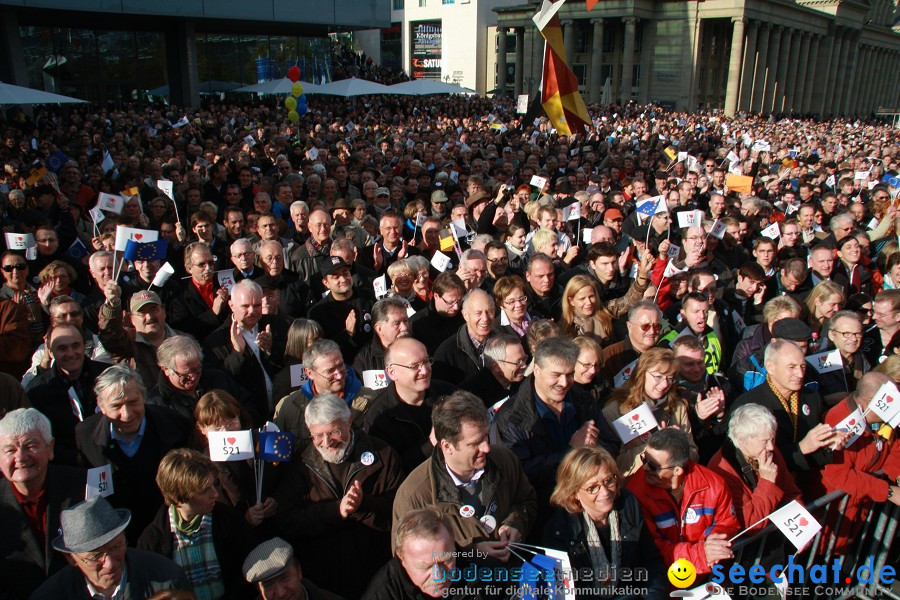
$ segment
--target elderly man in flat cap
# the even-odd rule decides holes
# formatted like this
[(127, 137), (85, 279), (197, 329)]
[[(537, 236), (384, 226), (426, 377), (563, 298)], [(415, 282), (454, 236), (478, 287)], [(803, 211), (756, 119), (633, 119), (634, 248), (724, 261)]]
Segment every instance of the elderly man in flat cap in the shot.
[(132, 518), (128, 509), (114, 509), (102, 496), (96, 496), (61, 512), (61, 534), (51, 543), (55, 550), (65, 553), (70, 565), (51, 577), (31, 596), (31, 600), (55, 600), (63, 598), (77, 600), (126, 600), (146, 598), (161, 590), (191, 590), (190, 586), (181, 567), (174, 562), (160, 555), (127, 547), (124, 531)]
[(344, 600), (340, 596), (321, 589), (308, 579), (304, 578), (299, 561), (294, 557), (293, 546), (278, 536), (259, 545), (250, 552), (243, 565), (244, 579), (258, 587), (262, 600)]

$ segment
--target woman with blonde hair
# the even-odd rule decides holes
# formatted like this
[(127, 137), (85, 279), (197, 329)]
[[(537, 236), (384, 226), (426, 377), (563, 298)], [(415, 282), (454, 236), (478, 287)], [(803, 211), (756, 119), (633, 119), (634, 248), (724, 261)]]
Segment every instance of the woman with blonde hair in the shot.
[(586, 274), (580, 274), (571, 278), (567, 284), (562, 297), (562, 311), (561, 326), (564, 334), (571, 337), (580, 336), (586, 336), (593, 337), (602, 347), (612, 342), (613, 332), (613, 316), (605, 307), (601, 299), (595, 280)]
[(612, 391), (610, 384), (600, 373), (604, 363), (602, 348), (595, 338), (587, 336), (578, 336), (573, 341), (579, 348), (579, 355), (576, 361), (574, 377), (574, 388), (582, 390), (602, 406), (606, 401)]
[(806, 300), (806, 306), (808, 310), (807, 323), (813, 332), (819, 333), (824, 323), (840, 310), (845, 300), (842, 286), (829, 280), (823, 280), (813, 288)]
[[(691, 435), (692, 431), (688, 413), (688, 404), (677, 392), (676, 383), (679, 371), (677, 361), (672, 350), (665, 348), (651, 348), (642, 354), (630, 378), (624, 386), (615, 390), (603, 410), (604, 416), (612, 427), (613, 422), (643, 404), (648, 405), (660, 428), (674, 426), (690, 435), (692, 460), (698, 460), (698, 449)], [(649, 433), (638, 437), (623, 445), (617, 458), (618, 467), (626, 477), (630, 475), (643, 465), (642, 456)]]
[[(566, 549), (573, 570), (577, 572), (590, 572), (598, 575), (590, 581), (579, 582), (578, 586), (586, 588), (583, 593), (575, 593), (575, 600), (602, 595), (606, 598), (622, 599), (643, 597), (656, 600), (667, 597), (665, 566), (661, 555), (646, 524), (637, 498), (626, 489), (615, 461), (608, 451), (598, 446), (582, 446), (568, 451), (557, 470), (556, 485), (549, 502), (558, 508), (545, 529), (543, 543), (549, 547)], [(624, 588), (619, 577), (624, 571), (644, 568), (650, 577), (642, 585), (641, 596), (600, 593), (611, 588)]]

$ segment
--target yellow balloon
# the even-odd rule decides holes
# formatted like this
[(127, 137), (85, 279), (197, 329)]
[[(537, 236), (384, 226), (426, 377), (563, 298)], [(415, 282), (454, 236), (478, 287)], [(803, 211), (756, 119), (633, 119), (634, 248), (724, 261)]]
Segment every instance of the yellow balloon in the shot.
[(292, 96), (289, 96), (285, 98), (284, 104), (289, 111), (295, 111), (297, 107), (297, 102), (296, 98)]
[(299, 114), (295, 110), (291, 110), (288, 114), (289, 120), (294, 123), (298, 122), (300, 118)]
[(303, 93), (303, 88), (302, 84), (298, 83), (294, 83), (292, 86), (292, 94), (295, 98), (301, 96)]

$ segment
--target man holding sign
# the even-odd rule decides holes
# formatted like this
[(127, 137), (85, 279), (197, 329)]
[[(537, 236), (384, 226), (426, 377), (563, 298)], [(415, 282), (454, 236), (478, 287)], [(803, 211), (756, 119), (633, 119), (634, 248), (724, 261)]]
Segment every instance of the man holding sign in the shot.
[(3, 475), (0, 485), (0, 509), (4, 514), (4, 526), (8, 533), (0, 546), (0, 578), (4, 583), (5, 590), (15, 598), (27, 598), (49, 576), (66, 566), (66, 562), (62, 555), (52, 550), (48, 538), (52, 539), (60, 527), (60, 512), (84, 499), (86, 472), (82, 469), (48, 464), (54, 455), (54, 441), (49, 420), (35, 408), (11, 410), (0, 422), (0, 471)]
[[(852, 436), (843, 449), (835, 450), (833, 462), (825, 466), (822, 473), (824, 483), (828, 492), (839, 490), (847, 492), (850, 498), (839, 527), (836, 552), (841, 554), (849, 547), (860, 524), (859, 516), (865, 513), (871, 504), (888, 501), (900, 505), (900, 447), (893, 432), (872, 409), (871, 402), (881, 391), (893, 385), (888, 377), (881, 373), (872, 372), (863, 376), (852, 394), (827, 412), (825, 422), (840, 432), (847, 432)], [(900, 402), (899, 396), (892, 403)]]

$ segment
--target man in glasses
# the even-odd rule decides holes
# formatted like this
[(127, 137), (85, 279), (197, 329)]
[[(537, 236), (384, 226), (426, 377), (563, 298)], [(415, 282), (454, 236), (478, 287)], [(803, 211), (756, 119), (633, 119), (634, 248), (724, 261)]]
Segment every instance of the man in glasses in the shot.
[(628, 313), (626, 324), (627, 336), (621, 341), (604, 348), (601, 373), (607, 381), (615, 381), (618, 387), (626, 382), (640, 355), (658, 343), (662, 329), (662, 316), (658, 306), (652, 300), (642, 300), (631, 307)]
[(639, 499), (647, 526), (667, 565), (679, 559), (685, 559), (691, 562), (699, 575), (709, 574), (714, 564), (733, 558), (729, 539), (741, 530), (727, 485), (720, 476), (690, 459), (691, 446), (688, 434), (673, 426), (656, 431), (649, 437), (643, 457), (643, 467), (628, 479), (627, 488)]
[(281, 399), (276, 406), (273, 420), (281, 430), (294, 433), (299, 445), (311, 438), (304, 419), (304, 411), (310, 400), (319, 394), (330, 393), (340, 396), (352, 410), (355, 419), (362, 424), (362, 416), (376, 393), (372, 390), (364, 387), (362, 382), (351, 367), (345, 363), (339, 345), (331, 339), (319, 339), (304, 351), (304, 369), (308, 379), (299, 389)]
[(887, 356), (885, 349), (900, 328), (900, 290), (883, 290), (876, 295), (873, 305), (873, 318), (875, 325), (866, 332), (863, 343), (863, 350), (870, 364), (877, 365), (886, 360)]
[(429, 439), (432, 407), (437, 399), (453, 392), (455, 387), (447, 383), (432, 378), (432, 363), (423, 343), (406, 336), (396, 339), (384, 353), (385, 369), (389, 382), (374, 398), (365, 415), (364, 429), (373, 436), (389, 442), (399, 455), (405, 472), (409, 473), (431, 455), (432, 445)]
[(497, 439), (513, 451), (522, 463), (525, 473), (535, 488), (538, 501), (538, 525), (549, 516), (549, 499), (555, 485), (557, 468), (568, 450), (583, 445), (601, 445), (616, 457), (620, 444), (601, 412), (601, 406), (585, 395), (577, 394), (573, 391), (575, 364), (581, 350), (570, 338), (550, 337), (541, 342), (535, 351), (533, 376), (526, 379), (521, 385), (517, 394), (501, 407), (497, 413), (494, 425)]
[(228, 304), (228, 290), (221, 286), (216, 275), (216, 258), (208, 246), (200, 241), (187, 246), (184, 251), (184, 263), (190, 277), (183, 282), (181, 293), (174, 298), (170, 306), (171, 314), (171, 325), (175, 328), (202, 340), (220, 326), (231, 314)]
[(518, 336), (510, 333), (501, 333), (488, 340), (485, 346), (484, 357), (485, 366), (475, 375), (467, 379), (460, 384), (460, 389), (471, 392), (481, 398), (487, 407), (491, 408), (499, 401), (514, 396), (524, 378), (528, 363), (528, 357)]
[[(399, 457), (390, 446), (358, 429), (351, 429), (351, 410), (340, 396), (325, 392), (313, 398), (304, 410), (304, 420), (313, 442), (305, 446), (297, 460), (284, 463), (286, 472), (274, 493), (279, 509), (275, 519), (279, 533), (293, 545), (302, 564), (325, 581), (333, 582), (334, 591), (348, 598), (359, 598), (371, 578), (390, 557), (387, 550), (393, 498), (404, 477)], [(353, 564), (353, 577), (347, 577), (347, 564)]]
[(843, 310), (836, 313), (830, 320), (830, 325), (827, 330), (827, 336), (831, 343), (830, 349), (835, 348), (840, 351), (842, 365), (841, 369), (816, 375), (819, 382), (819, 392), (827, 405), (832, 406), (842, 400), (855, 390), (857, 382), (872, 368), (861, 350), (863, 338), (863, 329), (862, 320), (857, 312), (849, 310)]
[(439, 346), (447, 339), (456, 334), (464, 322), (461, 312), (462, 300), (466, 292), (465, 285), (455, 273), (443, 272), (435, 278), (432, 289), (433, 293), (432, 300), (426, 308), (419, 311), (411, 317), (410, 322), (413, 337), (424, 344), (430, 355), (434, 354)]

